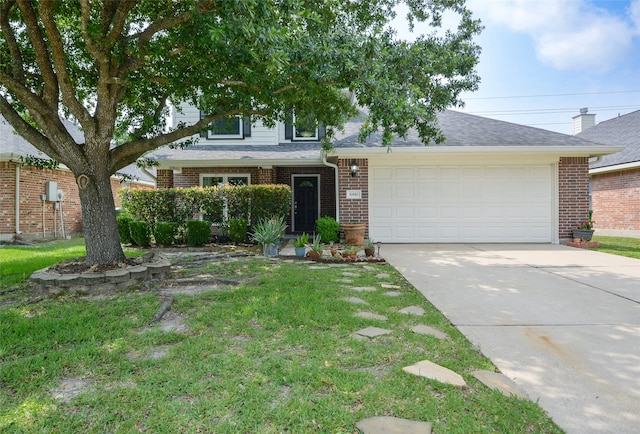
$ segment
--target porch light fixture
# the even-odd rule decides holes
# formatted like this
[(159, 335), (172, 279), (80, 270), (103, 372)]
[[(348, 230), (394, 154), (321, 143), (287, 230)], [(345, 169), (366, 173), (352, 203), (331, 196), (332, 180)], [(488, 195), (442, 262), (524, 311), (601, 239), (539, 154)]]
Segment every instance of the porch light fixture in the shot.
[(350, 164), (350, 168), (351, 176), (354, 177), (355, 177), (359, 169), (359, 167), (356, 161), (354, 160), (352, 160)]

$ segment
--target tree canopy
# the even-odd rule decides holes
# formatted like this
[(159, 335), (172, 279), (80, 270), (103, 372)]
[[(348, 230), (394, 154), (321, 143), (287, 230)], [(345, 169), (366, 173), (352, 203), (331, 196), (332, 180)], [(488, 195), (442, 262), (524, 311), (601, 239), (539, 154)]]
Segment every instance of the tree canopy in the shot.
[[(362, 131), (363, 137), (381, 128), (388, 143), (394, 133), (403, 136), (414, 127), (425, 140), (442, 140), (435, 118), (437, 112), (461, 104), (459, 93), (476, 88), (478, 80), (475, 70), (480, 49), (472, 40), (481, 27), (461, 0), (169, 0), (0, 0), (0, 112), (19, 134), (44, 153), (68, 167), (74, 173), (80, 188), (89, 264), (123, 259), (121, 249), (108, 239), (114, 236), (115, 221), (105, 224), (114, 214), (104, 214), (108, 205), (106, 185), (109, 176), (154, 149), (194, 135), (218, 118), (246, 114), (269, 125), (286, 118), (291, 109), (329, 125), (341, 125), (355, 110), (344, 90), (354, 94), (360, 104), (368, 107), (369, 116)], [(410, 42), (399, 40), (388, 25), (398, 3), (407, 3), (410, 21), (429, 21), (435, 31)], [(193, 124), (166, 125), (170, 105), (194, 104), (208, 115)], [(84, 134), (84, 144), (76, 143), (63, 125), (63, 119), (75, 119)], [(437, 31), (444, 13), (451, 13), (459, 20), (455, 29)], [(124, 143), (112, 147), (113, 136), (126, 137)], [(101, 248), (89, 248), (92, 240)]]

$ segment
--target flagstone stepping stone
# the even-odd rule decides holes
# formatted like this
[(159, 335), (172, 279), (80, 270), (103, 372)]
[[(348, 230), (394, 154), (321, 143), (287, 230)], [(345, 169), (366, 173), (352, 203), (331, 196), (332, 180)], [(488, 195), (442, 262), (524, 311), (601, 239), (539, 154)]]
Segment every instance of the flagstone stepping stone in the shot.
[(520, 386), (504, 375), (495, 372), (484, 370), (481, 370), (473, 372), (473, 376), (488, 387), (497, 390), (506, 396), (513, 395), (521, 399), (529, 399), (529, 397), (525, 391)]
[(350, 303), (357, 304), (368, 304), (368, 302), (358, 297), (347, 297), (341, 299)]
[(424, 315), (425, 311), (424, 309), (418, 306), (410, 306), (400, 310), (399, 312), (402, 313), (413, 315), (420, 316)]
[(368, 286), (364, 287), (352, 287), (351, 289), (358, 292), (369, 292), (376, 291), (377, 289), (376, 287)]
[(384, 293), (384, 295), (392, 297), (396, 297), (402, 295), (402, 293), (397, 291), (391, 291)]
[(376, 270), (376, 268), (368, 265), (363, 265), (362, 268), (367, 270), (372, 271)]
[(342, 268), (350, 266), (348, 265), (350, 264), (342, 263), (331, 263), (326, 265), (329, 267), (334, 268)]
[(381, 287), (388, 289), (397, 289), (401, 288), (401, 286), (393, 284), (384, 283), (380, 283)]
[(362, 432), (362, 434), (431, 434), (432, 430), (432, 424), (428, 422), (415, 421), (387, 416), (378, 416), (362, 420), (356, 423), (356, 428)]
[(427, 378), (452, 385), (459, 388), (466, 388), (467, 384), (461, 376), (453, 371), (427, 360), (423, 360), (415, 364), (403, 368), (404, 371), (410, 374)]
[(439, 339), (447, 339), (449, 336), (445, 333), (432, 327), (424, 325), (418, 325), (411, 328), (411, 330), (415, 333), (423, 335), (430, 335), (435, 337)]
[(371, 326), (366, 328), (365, 328), (355, 332), (356, 335), (363, 336), (368, 338), (372, 338), (383, 335), (387, 334), (392, 333), (392, 330), (384, 329), (376, 327)]
[(383, 321), (387, 321), (388, 319), (386, 316), (366, 311), (358, 311), (354, 316), (361, 318), (367, 319), (371, 319)]
[(377, 274), (376, 277), (380, 279), (384, 279), (392, 277), (389, 275), (391, 274), (385, 273), (379, 273), (381, 274)]
[(336, 279), (335, 282), (344, 283), (353, 283), (353, 280), (352, 279), (348, 279), (344, 278), (345, 279)]
[(313, 266), (309, 266), (309, 269), (314, 270), (324, 270), (330, 268), (327, 266), (311, 265)]
[(360, 275), (360, 273), (345, 271), (341, 274), (344, 276), (349, 277), (359, 277)]

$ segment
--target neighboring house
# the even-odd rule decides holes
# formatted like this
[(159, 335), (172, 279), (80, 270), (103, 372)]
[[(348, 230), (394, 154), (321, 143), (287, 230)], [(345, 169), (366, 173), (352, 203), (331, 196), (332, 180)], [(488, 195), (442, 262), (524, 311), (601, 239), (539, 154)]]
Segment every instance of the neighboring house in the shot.
[[(43, 239), (58, 238), (82, 232), (82, 222), (80, 202), (77, 187), (72, 172), (61, 165), (58, 169), (40, 169), (30, 166), (20, 166), (20, 157), (33, 156), (38, 158), (49, 159), (15, 132), (12, 127), (0, 116), (0, 241), (12, 241), (17, 238), (24, 239)], [(120, 171), (135, 179), (122, 183), (117, 176), (112, 177), (112, 188), (117, 208), (121, 201), (116, 192), (123, 188), (154, 188), (154, 180), (132, 165)], [(67, 128), (79, 144), (85, 139), (75, 125), (67, 122)]]
[(608, 231), (612, 234), (640, 237), (640, 110), (599, 123), (595, 125), (595, 115), (589, 114), (585, 112), (573, 118), (578, 126), (575, 130), (579, 138), (607, 145), (623, 146), (625, 148), (620, 152), (604, 156), (591, 164), (589, 172), (591, 177), (593, 217), (596, 229)]
[[(443, 144), (426, 146), (413, 131), (406, 140), (396, 139), (390, 151), (381, 145), (381, 135), (373, 135), (363, 145), (357, 141), (360, 120), (347, 123), (344, 133), (335, 142), (335, 150), (327, 155), (323, 153), (318, 138), (323, 131), (301, 133), (286, 125), (271, 129), (238, 120), (232, 137), (224, 137), (219, 127), (195, 144), (183, 149), (160, 148), (147, 156), (158, 161), (157, 185), (161, 188), (203, 186), (221, 183), (280, 183), (292, 186), (292, 208), (289, 232), (314, 231), (314, 222), (319, 216), (330, 215), (342, 222), (367, 222), (369, 236), (381, 242), (522, 242), (555, 243), (571, 238), (571, 229), (588, 215), (588, 158), (614, 153), (620, 148), (597, 144), (571, 136), (447, 110), (439, 116), (440, 125), (447, 139)], [(193, 122), (201, 115), (195, 108), (185, 108), (181, 114), (174, 112), (173, 122)]]

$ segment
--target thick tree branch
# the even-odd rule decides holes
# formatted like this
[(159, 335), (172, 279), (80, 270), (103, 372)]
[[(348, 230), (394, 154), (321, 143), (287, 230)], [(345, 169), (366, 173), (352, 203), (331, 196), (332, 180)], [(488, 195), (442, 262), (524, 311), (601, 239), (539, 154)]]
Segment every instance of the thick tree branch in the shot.
[(109, 23), (111, 29), (108, 34), (106, 32), (107, 28), (103, 28), (103, 31), (107, 39), (106, 49), (111, 49), (122, 38), (124, 27), (128, 17), (128, 14), (133, 7), (137, 4), (136, 0), (125, 1), (123, 0), (117, 3), (117, 9), (114, 11)]
[(41, 71), (44, 84), (43, 98), (49, 109), (57, 112), (58, 108), (59, 94), (58, 81), (55, 73), (50, 61), (49, 51), (44, 36), (41, 31), (33, 6), (34, 3), (28, 0), (19, 0), (18, 5), (23, 15), (26, 29), (36, 54), (36, 60)]
[(59, 97), (58, 92), (58, 84), (62, 90), (61, 96), (64, 103), (78, 120), (86, 131), (92, 130), (94, 126), (94, 122), (86, 108), (77, 100), (75, 91), (70, 77), (65, 59), (66, 55), (64, 49), (64, 45), (53, 15), (53, 4), (51, 0), (41, 2), (40, 15), (52, 49), (52, 62), (57, 72), (56, 101)]
[(11, 67), (14, 78), (18, 81), (23, 84), (25, 83), (25, 74), (22, 54), (14, 34), (14, 31), (9, 22), (10, 11), (16, 4), (15, 0), (8, 0), (0, 4), (0, 29), (9, 49), (11, 60)]

